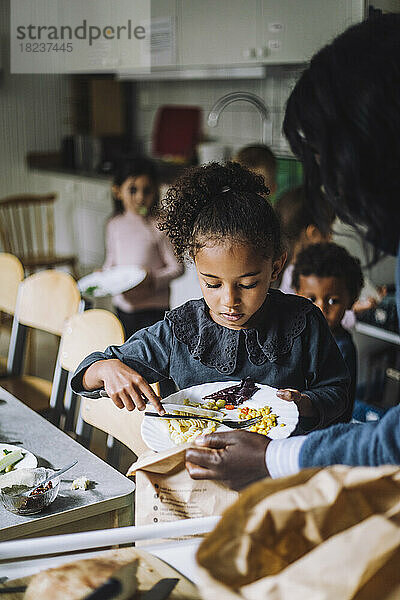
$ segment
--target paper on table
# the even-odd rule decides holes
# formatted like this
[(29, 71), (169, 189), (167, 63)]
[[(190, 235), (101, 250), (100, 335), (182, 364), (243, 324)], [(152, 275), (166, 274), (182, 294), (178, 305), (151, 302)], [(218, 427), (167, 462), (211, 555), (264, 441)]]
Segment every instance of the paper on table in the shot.
[[(187, 443), (159, 453), (149, 453), (143, 456), (129, 468), (128, 475), (136, 474), (136, 524), (141, 525), (186, 519), (221, 515), (224, 510), (238, 497), (238, 493), (228, 489), (218, 482), (208, 481), (196, 481), (190, 478), (184, 464), (185, 452), (193, 444)], [(182, 535), (177, 524), (174, 529), (174, 538)]]
[(398, 568), (400, 557), (400, 471), (398, 467), (386, 466), (378, 468), (335, 466), (325, 469), (309, 469), (287, 478), (260, 481), (244, 491), (238, 501), (227, 510), (216, 528), (201, 545), (197, 554), (201, 594), (208, 600), (223, 598), (228, 600), (268, 598), (272, 600), (307, 600), (314, 597), (326, 600), (368, 600), (375, 597), (381, 600), (394, 600), (400, 597), (400, 573)]

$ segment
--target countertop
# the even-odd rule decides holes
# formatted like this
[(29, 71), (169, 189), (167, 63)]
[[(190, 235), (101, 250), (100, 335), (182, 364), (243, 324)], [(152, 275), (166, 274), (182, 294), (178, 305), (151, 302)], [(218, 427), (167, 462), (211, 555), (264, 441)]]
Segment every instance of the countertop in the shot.
[[(42, 173), (46, 173), (54, 175), (69, 176), (83, 178), (87, 178), (98, 181), (111, 182), (113, 178), (113, 174), (108, 174), (93, 170), (89, 171), (69, 168), (58, 165), (53, 165), (35, 164), (31, 161), (28, 165), (29, 169)], [(158, 171), (160, 183), (172, 183), (184, 170), (189, 165), (174, 164), (159, 160), (154, 160)]]
[[(135, 484), (47, 421), (0, 387), (0, 443), (11, 443), (17, 440), (21, 442), (20, 446), (32, 452), (38, 458), (38, 466), (54, 468), (58, 469), (74, 459), (78, 459), (79, 463), (61, 478), (59, 493), (56, 499), (47, 509), (36, 515), (22, 516), (9, 512), (0, 504), (0, 540), (10, 539), (37, 532), (43, 533), (44, 529), (56, 526), (61, 522), (71, 522), (121, 508), (132, 506)], [(85, 476), (95, 483), (93, 489), (83, 491), (70, 489), (71, 481), (80, 476)]]

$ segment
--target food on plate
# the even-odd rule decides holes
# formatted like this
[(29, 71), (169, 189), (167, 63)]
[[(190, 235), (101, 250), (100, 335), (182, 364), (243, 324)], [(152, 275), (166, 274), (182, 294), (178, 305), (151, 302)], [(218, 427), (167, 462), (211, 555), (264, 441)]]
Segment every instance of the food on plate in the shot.
[[(271, 407), (265, 406), (259, 409), (247, 407), (240, 407), (238, 410), (239, 416), (239, 420), (250, 419), (256, 417), (263, 417), (255, 425), (248, 428), (249, 431), (258, 433), (264, 435), (268, 435), (269, 431), (274, 427), (278, 426), (278, 419), (277, 415), (271, 412)], [(279, 425), (284, 426), (284, 424), (282, 423)]]
[[(204, 402), (206, 403), (195, 402), (188, 399), (183, 399), (183, 405), (186, 406), (211, 410), (220, 414), (221, 418), (223, 418), (223, 413), (220, 411), (225, 408), (225, 400), (212, 401)], [(207, 416), (219, 416), (211, 413)]]
[(137, 587), (137, 583), (135, 574), (138, 564), (138, 559), (134, 560), (125, 553), (116, 550), (114, 555), (71, 562), (55, 568), (40, 572), (32, 577), (24, 596), (24, 600), (65, 600), (76, 600), (84, 598), (103, 584), (121, 568), (126, 565), (132, 563), (132, 574), (130, 574), (130, 584), (132, 581), (132, 597)]
[(6, 449), (3, 449), (3, 455), (0, 459), (0, 473), (4, 471), (7, 472), (11, 471), (14, 467), (15, 464), (24, 458), (24, 455), (21, 449), (10, 451)]
[[(192, 441), (200, 435), (214, 432), (218, 428), (219, 424), (211, 421), (202, 420), (201, 418), (192, 417), (192, 419), (182, 420), (170, 419), (166, 419), (169, 434), (173, 442), (177, 445)], [(175, 411), (177, 415), (193, 416), (184, 411)]]
[(86, 490), (90, 488), (91, 481), (85, 476), (81, 476), (73, 480), (71, 487), (72, 490)]
[(94, 285), (87, 287), (85, 291), (84, 290), (84, 294), (91, 296), (95, 294), (93, 293), (100, 287), (97, 285)]
[(230, 405), (237, 406), (250, 399), (259, 388), (250, 377), (246, 377), (239, 384), (225, 388), (211, 394), (204, 396), (202, 400), (211, 400), (215, 402), (221, 400), (225, 401), (225, 406)]

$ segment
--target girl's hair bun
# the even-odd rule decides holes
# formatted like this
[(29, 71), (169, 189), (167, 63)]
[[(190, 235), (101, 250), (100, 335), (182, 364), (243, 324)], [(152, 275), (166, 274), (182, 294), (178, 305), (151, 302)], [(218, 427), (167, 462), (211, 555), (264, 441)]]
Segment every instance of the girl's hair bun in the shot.
[(261, 175), (257, 175), (235, 162), (229, 162), (224, 165), (217, 163), (210, 163), (204, 166), (187, 169), (181, 177), (169, 189), (163, 202), (160, 217), (159, 228), (165, 231), (173, 244), (177, 257), (181, 259), (188, 255), (193, 258), (198, 250), (209, 240), (229, 239), (252, 244), (258, 250), (269, 255), (276, 255), (281, 249), (279, 224), (272, 208), (265, 197), (270, 193)]

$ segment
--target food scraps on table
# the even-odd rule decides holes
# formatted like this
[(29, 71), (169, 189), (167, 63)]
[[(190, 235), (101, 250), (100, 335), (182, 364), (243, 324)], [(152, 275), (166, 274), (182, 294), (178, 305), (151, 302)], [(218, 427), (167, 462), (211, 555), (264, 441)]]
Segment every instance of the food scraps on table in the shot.
[(91, 486), (91, 481), (86, 476), (82, 476), (73, 480), (71, 487), (72, 490), (88, 490)]
[(250, 399), (259, 388), (250, 377), (246, 377), (239, 384), (232, 386), (223, 389), (203, 397), (203, 401), (209, 399), (215, 401), (218, 406), (218, 401), (224, 400), (226, 409), (228, 404), (229, 405), (237, 406)]

